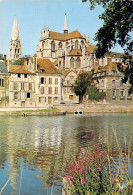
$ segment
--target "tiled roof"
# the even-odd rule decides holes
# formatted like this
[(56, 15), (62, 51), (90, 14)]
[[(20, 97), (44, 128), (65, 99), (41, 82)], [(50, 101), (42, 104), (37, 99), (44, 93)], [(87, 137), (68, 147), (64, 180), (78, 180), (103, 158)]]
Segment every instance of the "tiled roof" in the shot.
[(81, 56), (82, 55), (82, 51), (77, 49), (78, 50), (71, 50), (69, 55), (73, 55), (71, 56), (75, 55), (73, 56), (79, 56), (80, 55)]
[(68, 33), (61, 33), (50, 31), (49, 30), (50, 36), (50, 38), (58, 40), (64, 41), (75, 38), (79, 38), (86, 39), (78, 32), (80, 31), (75, 30), (77, 31), (75, 31)]
[(105, 54), (107, 55), (105, 56), (112, 57), (119, 58), (123, 56), (125, 54), (121, 53), (113, 52), (109, 52)]
[(9, 72), (18, 74), (20, 73), (21, 74), (33, 74), (33, 73), (28, 71), (21, 67), (17, 67), (17, 68)]
[(73, 73), (77, 74), (75, 70), (68, 70), (63, 72), (63, 76), (64, 78), (71, 72), (75, 72)]
[(60, 72), (58, 70), (52, 63), (49, 59), (37, 58), (38, 70), (35, 72), (42, 72), (42, 70), (44, 70), (44, 74), (45, 73), (60, 74)]
[(86, 52), (91, 53), (89, 54), (94, 53), (94, 49), (96, 49), (96, 45), (91, 45), (86, 48)]
[[(107, 65), (101, 68), (99, 68), (101, 69), (97, 72), (108, 71), (110, 66), (108, 63)], [(116, 62), (111, 62), (111, 66), (112, 70), (116, 69), (118, 65), (117, 64)], [(120, 66), (124, 71), (126, 68), (127, 67), (121, 64)]]
[(10, 62), (9, 68), (9, 72), (12, 72), (16, 69), (20, 68), (24, 68), (24, 65), (12, 65)]

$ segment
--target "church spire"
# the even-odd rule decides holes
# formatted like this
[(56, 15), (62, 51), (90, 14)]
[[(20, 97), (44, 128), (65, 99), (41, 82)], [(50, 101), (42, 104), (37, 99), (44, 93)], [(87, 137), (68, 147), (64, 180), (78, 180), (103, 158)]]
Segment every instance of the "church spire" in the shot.
[(19, 37), (19, 30), (18, 29), (17, 18), (15, 14), (14, 20), (13, 27), (12, 31), (11, 40), (20, 40)]
[(19, 31), (18, 29), (17, 18), (15, 14), (14, 21), (12, 31), (10, 44), (9, 47), (9, 60), (14, 61), (20, 58), (21, 56), (21, 45), (19, 35)]
[(64, 29), (64, 33), (68, 33), (67, 22), (67, 17), (65, 12), (65, 18)]

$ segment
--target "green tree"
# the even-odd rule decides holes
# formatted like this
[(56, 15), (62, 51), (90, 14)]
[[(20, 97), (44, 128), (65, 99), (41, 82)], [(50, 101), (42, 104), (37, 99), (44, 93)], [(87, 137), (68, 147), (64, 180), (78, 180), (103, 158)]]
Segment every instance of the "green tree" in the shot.
[(24, 57), (23, 57), (19, 59), (14, 61), (13, 65), (24, 65)]
[(78, 75), (74, 85), (73, 86), (73, 90), (76, 95), (79, 95), (79, 102), (82, 102), (83, 98), (84, 93), (85, 94), (87, 87), (91, 85), (92, 83), (92, 74), (87, 72), (82, 72), (84, 73), (81, 73)]
[(104, 92), (99, 92), (99, 90), (94, 86), (88, 86), (85, 94), (88, 95), (88, 99), (97, 101), (102, 100), (106, 97), (106, 93)]
[(103, 20), (103, 25), (98, 31), (95, 35), (95, 41), (97, 41), (97, 43), (96, 56), (99, 58), (103, 57), (105, 54), (107, 52), (117, 44), (119, 44), (123, 49), (124, 47), (124, 52), (125, 54), (123, 58), (123, 62), (127, 65), (127, 69), (123, 72), (124, 77), (123, 78), (123, 82), (127, 82), (128, 80), (131, 85), (131, 90), (129, 91), (133, 92), (133, 60), (131, 55), (133, 54), (133, 41), (131, 35), (131, 34), (133, 30), (133, 1), (131, 0), (82, 0), (82, 2), (90, 1), (90, 9), (94, 9), (96, 5), (102, 5), (104, 9), (104, 12), (98, 17)]

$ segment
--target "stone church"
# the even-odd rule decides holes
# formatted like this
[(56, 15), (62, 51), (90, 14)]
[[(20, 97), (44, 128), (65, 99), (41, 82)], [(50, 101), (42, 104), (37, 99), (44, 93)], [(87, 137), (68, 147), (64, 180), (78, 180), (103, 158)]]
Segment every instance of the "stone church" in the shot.
[(67, 70), (73, 69), (79, 72), (80, 70), (91, 71), (94, 65), (94, 50), (95, 46), (90, 44), (89, 40), (87, 40), (86, 36), (82, 36), (78, 30), (69, 33), (68, 31), (67, 22), (67, 17), (65, 13), (65, 16), (64, 33), (60, 33), (52, 31), (50, 31), (45, 25), (43, 30), (41, 33), (41, 37), (39, 42), (37, 46), (37, 57), (39, 58), (43, 58), (50, 59), (52, 63), (53, 63), (63, 72)]

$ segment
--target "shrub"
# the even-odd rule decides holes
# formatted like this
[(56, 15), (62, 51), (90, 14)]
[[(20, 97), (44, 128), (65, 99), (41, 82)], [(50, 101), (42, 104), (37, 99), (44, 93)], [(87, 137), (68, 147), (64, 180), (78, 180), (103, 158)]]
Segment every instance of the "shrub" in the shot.
[(94, 86), (88, 86), (86, 91), (86, 95), (88, 95), (88, 99), (92, 100), (96, 100), (97, 101), (102, 100), (106, 97), (106, 93), (104, 92), (99, 92), (99, 90)]
[(97, 145), (95, 139), (95, 134), (93, 131), (93, 146), (91, 151), (87, 150), (84, 155), (81, 146), (80, 149), (80, 156), (75, 159), (71, 161), (67, 168), (66, 175), (66, 177), (69, 187), (70, 194), (77, 195), (77, 194), (84, 195), (89, 195), (93, 194), (97, 195), (102, 194), (132, 194), (133, 190), (133, 181), (131, 181), (131, 179), (128, 174), (127, 168), (125, 164), (121, 162), (121, 166), (117, 165), (115, 161), (111, 161), (108, 154), (104, 151), (101, 151)]

